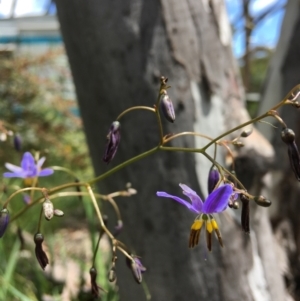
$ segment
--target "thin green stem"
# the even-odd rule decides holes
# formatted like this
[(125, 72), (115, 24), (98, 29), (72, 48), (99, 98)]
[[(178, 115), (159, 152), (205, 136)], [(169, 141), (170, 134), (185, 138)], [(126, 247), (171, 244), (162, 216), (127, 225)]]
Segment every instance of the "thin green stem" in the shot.
[(100, 211), (98, 204), (94, 195), (93, 190), (92, 190), (90, 185), (86, 185), (86, 187), (90, 196), (95, 209), (97, 215), (100, 222), (100, 224), (103, 230), (104, 230), (111, 240), (115, 240), (114, 236), (112, 234), (107, 228), (104, 223), (101, 212)]
[(100, 242), (102, 235), (101, 231), (98, 236), (97, 244), (96, 244), (93, 257), (93, 263), (92, 265), (94, 268), (95, 264), (96, 256), (98, 251)]
[(201, 152), (202, 156), (203, 155), (210, 161), (214, 164), (219, 167), (226, 173), (230, 175), (230, 177), (234, 178), (238, 184), (242, 189), (246, 190), (246, 189), (242, 183), (237, 179), (235, 175), (234, 175), (228, 170), (218, 163), (210, 156), (205, 152)]
[(179, 133), (171, 136), (164, 139), (164, 144), (165, 144), (170, 141), (181, 136), (189, 135), (192, 136), (196, 136), (204, 138), (209, 140), (213, 140), (214, 139), (206, 135), (194, 132), (181, 132), (183, 133)]
[[(160, 149), (160, 146), (157, 146), (147, 151), (128, 160), (122, 163), (108, 171), (101, 175), (87, 182), (87, 184), (89, 184), (90, 185), (102, 180), (113, 174), (123, 168), (135, 162), (152, 154), (156, 152)], [(54, 189), (52, 190), (50, 190), (50, 192), (54, 191)], [(62, 189), (58, 189), (56, 190), (60, 190)]]
[(76, 179), (77, 179), (77, 177), (75, 173), (69, 169), (64, 167), (58, 166), (51, 166), (47, 168), (50, 168), (57, 171), (62, 171), (68, 173), (68, 174)]
[(260, 117), (255, 118), (244, 123), (235, 127), (236, 128), (231, 129), (220, 135), (214, 139), (205, 146), (203, 148), (204, 151), (208, 148), (213, 144), (216, 143), (222, 138), (236, 131), (237, 130), (242, 128), (250, 124), (252, 124), (270, 115), (267, 113), (263, 113), (265, 114), (258, 116)]
[(300, 84), (298, 84), (286, 95), (284, 99), (265, 113), (259, 116), (240, 125), (220, 135), (216, 138), (214, 139), (203, 148), (203, 150), (205, 150), (213, 144), (215, 143), (222, 138), (230, 134), (235, 131), (244, 127), (250, 124), (254, 124), (255, 122), (259, 121), (264, 118), (270, 116), (274, 116), (274, 115), (269, 113), (272, 111), (275, 111), (282, 106), (288, 104), (287, 102), (291, 97), (294, 98), (294, 91), (300, 89)]
[(38, 233), (40, 233), (42, 219), (43, 211), (43, 207), (42, 207), (40, 212), (38, 225), (37, 232)]
[(42, 188), (34, 187), (26, 187), (28, 188), (24, 188), (17, 191), (10, 195), (8, 199), (5, 202), (3, 206), (3, 208), (6, 208), (9, 203), (13, 197), (15, 197), (17, 194), (27, 191), (35, 190), (42, 191)]
[(129, 108), (124, 111), (118, 116), (116, 120), (119, 121), (121, 118), (122, 117), (126, 114), (134, 110), (147, 110), (155, 113), (155, 109), (147, 106), (136, 106)]

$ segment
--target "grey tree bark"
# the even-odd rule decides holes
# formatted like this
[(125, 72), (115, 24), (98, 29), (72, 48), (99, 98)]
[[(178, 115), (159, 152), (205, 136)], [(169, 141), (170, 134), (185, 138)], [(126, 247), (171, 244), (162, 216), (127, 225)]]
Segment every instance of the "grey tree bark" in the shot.
[[(160, 75), (167, 76), (172, 87), (169, 92), (176, 109), (176, 123), (164, 125), (166, 134), (192, 130), (214, 136), (248, 119), (243, 103), (243, 90), (232, 53), (230, 29), (223, 1), (183, 0), (179, 1), (163, 0), (144, 1), (140, 0), (72, 0), (56, 0), (59, 19), (72, 72), (91, 155), (97, 175), (136, 155), (157, 145), (159, 138), (155, 118), (149, 112), (131, 113), (122, 119), (122, 139), (116, 158), (108, 167), (102, 161), (106, 134), (111, 123), (122, 110), (134, 105), (153, 105), (157, 96)], [(212, 301), (255, 300), (285, 300), (285, 291), (273, 248), (273, 237), (265, 209), (253, 210), (252, 233), (250, 237), (242, 232), (239, 221), (239, 214), (228, 209), (220, 218), (221, 230), (225, 245), (222, 251), (214, 240), (213, 253), (205, 254), (203, 240), (193, 251), (187, 248), (190, 227), (195, 217), (181, 206), (171, 201), (157, 198), (154, 192), (161, 190), (180, 195), (179, 183), (185, 183), (205, 196), (207, 176), (210, 165), (202, 156), (184, 153), (167, 153), (163, 152), (138, 162), (115, 174), (101, 183), (102, 193), (121, 189), (129, 180), (140, 193), (132, 199), (119, 201), (125, 225), (122, 240), (133, 248), (148, 269), (145, 279), (149, 287), (153, 300), (201, 300), (206, 298)], [(240, 155), (240, 174), (248, 187), (258, 187), (259, 176), (265, 173), (268, 165), (263, 162), (273, 156), (273, 149), (255, 130), (252, 138), (246, 140), (245, 150)], [(136, 287), (120, 255), (117, 264), (118, 283), (122, 300), (146, 300), (142, 287)], [(175, 141), (173, 145), (188, 147), (201, 147), (204, 141), (186, 136)], [(220, 161), (224, 160), (224, 152), (218, 156)]]
[[(275, 234), (279, 247), (279, 256), (280, 267), (285, 279), (288, 289), (296, 300), (300, 300), (300, 286), (299, 282), (300, 272), (299, 254), (300, 250), (299, 211), (299, 200), (300, 186), (293, 174), (288, 159), (286, 146), (282, 143), (279, 132), (267, 126), (260, 125), (260, 129), (272, 143), (276, 152), (274, 165), (269, 177), (268, 193), (271, 195), (275, 205), (271, 212), (271, 218), (273, 225)], [(286, 12), (282, 27), (279, 41), (268, 71), (269, 75), (264, 87), (260, 112), (278, 102), (295, 86), (300, 83), (300, 75), (299, 77), (300, 63), (299, 55), (300, 47), (299, 37), (300, 35), (300, 4), (299, 0), (289, 0), (286, 7)], [(300, 122), (299, 111), (289, 106), (285, 106), (280, 110), (280, 115), (286, 123), (289, 128), (293, 129), (296, 135), (296, 141), (299, 150), (300, 142)], [(275, 125), (280, 128), (280, 124)]]

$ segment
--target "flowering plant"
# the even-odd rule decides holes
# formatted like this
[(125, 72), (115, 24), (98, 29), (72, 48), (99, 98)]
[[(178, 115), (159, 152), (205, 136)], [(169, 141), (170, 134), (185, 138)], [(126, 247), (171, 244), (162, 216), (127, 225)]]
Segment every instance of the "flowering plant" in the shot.
[[(103, 289), (96, 283), (97, 271), (95, 264), (95, 260), (101, 238), (105, 232), (111, 243), (112, 259), (108, 279), (112, 282), (116, 280), (117, 253), (123, 254), (136, 282), (141, 284), (143, 275), (146, 271), (141, 259), (126, 245), (116, 238), (123, 229), (123, 222), (119, 208), (114, 199), (119, 196), (129, 197), (137, 192), (129, 186), (124, 190), (105, 195), (97, 194), (91, 186), (96, 183), (101, 181), (121, 169), (133, 163), (159, 151), (174, 152), (192, 152), (203, 156), (211, 162), (212, 168), (208, 176), (208, 195), (204, 202), (197, 193), (185, 184), (179, 184), (185, 196), (189, 198), (190, 202), (177, 196), (161, 191), (157, 191), (157, 196), (172, 199), (187, 208), (196, 215), (190, 230), (189, 247), (192, 248), (198, 245), (201, 229), (205, 225), (207, 247), (210, 252), (212, 248), (212, 233), (215, 233), (220, 245), (224, 245), (215, 215), (221, 213), (229, 208), (235, 210), (241, 203), (241, 226), (246, 233), (250, 233), (249, 203), (253, 201), (260, 206), (268, 207), (272, 204), (267, 198), (250, 194), (235, 174), (216, 160), (216, 156), (210, 156), (206, 150), (211, 146), (224, 145), (228, 150), (232, 146), (242, 146), (241, 137), (246, 138), (250, 135), (252, 131), (244, 131), (234, 139), (230, 141), (223, 139), (228, 135), (244, 128), (267, 117), (273, 117), (282, 125), (281, 138), (287, 144), (290, 163), (296, 178), (300, 180), (300, 158), (295, 139), (295, 134), (278, 115), (277, 109), (284, 105), (289, 105), (299, 108), (298, 100), (300, 85), (296, 86), (281, 102), (267, 112), (228, 131), (214, 138), (209, 137), (201, 133), (187, 132), (172, 134), (164, 134), (162, 118), (171, 123), (175, 123), (176, 117), (172, 101), (167, 92), (170, 87), (167, 83), (167, 78), (162, 76), (157, 98), (154, 107), (142, 106), (131, 107), (121, 113), (111, 125), (108, 132), (106, 148), (104, 152), (103, 161), (108, 164), (116, 157), (121, 138), (121, 126), (120, 119), (129, 112), (136, 110), (147, 110), (155, 115), (158, 126), (159, 143), (153, 148), (122, 163), (93, 179), (81, 182), (70, 170), (62, 167), (50, 167), (42, 169), (45, 157), (35, 160), (33, 155), (28, 152), (24, 153), (20, 167), (7, 162), (5, 166), (9, 171), (2, 175), (7, 178), (17, 177), (28, 180), (24, 188), (18, 189), (7, 198), (0, 213), (0, 237), (2, 237), (11, 222), (19, 218), (34, 206), (41, 206), (41, 213), (37, 220), (38, 226), (34, 237), (36, 257), (42, 269), (46, 268), (49, 262), (46, 252), (43, 248), (44, 236), (41, 232), (42, 216), (49, 222), (54, 216), (59, 217), (65, 216), (62, 211), (54, 207), (52, 200), (70, 196), (87, 196), (93, 204), (101, 229), (95, 249), (90, 271), (91, 290), (93, 295), (97, 297)], [(56, 170), (63, 171), (74, 177), (75, 181), (65, 183), (55, 187), (38, 187), (37, 182), (38, 177), (50, 176)], [(169, 142), (186, 135), (209, 140), (204, 147), (192, 149), (180, 147), (168, 146)], [(117, 225), (114, 233), (108, 229), (106, 220), (96, 199), (101, 199), (109, 202), (115, 211), (117, 218)], [(19, 212), (13, 212), (11, 219), (8, 208), (10, 203), (17, 194), (24, 194), (31, 191), (30, 199)], [(74, 187), (76, 191), (66, 190)], [(40, 194), (34, 197), (33, 192)]]

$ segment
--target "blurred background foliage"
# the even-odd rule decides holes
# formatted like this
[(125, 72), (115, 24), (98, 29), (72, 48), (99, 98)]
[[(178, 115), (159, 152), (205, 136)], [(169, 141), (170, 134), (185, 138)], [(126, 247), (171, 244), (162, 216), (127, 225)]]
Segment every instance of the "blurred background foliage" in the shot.
[[(0, 53), (0, 161), (19, 165), (24, 151), (30, 151), (33, 155), (38, 154), (47, 158), (43, 166), (62, 166), (69, 169), (74, 176), (57, 170), (52, 176), (39, 178), (39, 186), (49, 188), (65, 183), (75, 181), (75, 176), (81, 180), (88, 180), (94, 175), (90, 159), (71, 81), (70, 71), (67, 64), (62, 48), (48, 51), (40, 56), (16, 55), (4, 51)], [(40, 212), (40, 206), (35, 206), (28, 211), (15, 223), (11, 223), (0, 245), (1, 258), (0, 265), (0, 300), (43, 300), (47, 301), (62, 300), (92, 300), (90, 292), (89, 272), (92, 262), (92, 254), (98, 235), (98, 224), (91, 204), (87, 198), (66, 197), (53, 200), (54, 206), (64, 211), (66, 215), (62, 218), (54, 218), (49, 222), (43, 219), (42, 224), (42, 232), (45, 238), (44, 247), (50, 258), (50, 263), (45, 272), (40, 268), (35, 257), (33, 237), (36, 231)], [(102, 300), (117, 300), (114, 287), (108, 284), (107, 273), (110, 258), (108, 244), (104, 238), (96, 262), (98, 273), (98, 282), (108, 293), (103, 295)], [(22, 179), (14, 178), (2, 180), (2, 198), (3, 202), (12, 192), (24, 185)], [(16, 196), (10, 204), (9, 209), (12, 216), (26, 205), (23, 194)], [(14, 148), (15, 134), (21, 138), (21, 152)], [(5, 171), (4, 163), (0, 165), (1, 174)]]

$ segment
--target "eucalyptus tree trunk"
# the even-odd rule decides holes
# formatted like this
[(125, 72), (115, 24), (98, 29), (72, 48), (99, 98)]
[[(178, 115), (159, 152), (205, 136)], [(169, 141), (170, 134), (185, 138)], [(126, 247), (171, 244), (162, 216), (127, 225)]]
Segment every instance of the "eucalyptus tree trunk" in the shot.
[[(287, 149), (280, 137), (279, 131), (271, 127), (260, 125), (260, 129), (272, 143), (276, 152), (274, 166), (269, 181), (268, 193), (272, 196), (275, 205), (271, 213), (271, 218), (274, 228), (275, 236), (279, 243), (281, 256), (279, 257), (281, 270), (284, 275), (287, 287), (296, 300), (300, 300), (300, 283), (299, 285), (300, 269), (299, 255), (300, 249), (300, 230), (299, 213), (300, 205), (299, 201), (300, 187), (299, 183), (295, 178), (288, 160)], [(299, 36), (300, 36), (300, 4), (299, 0), (289, 0), (286, 7), (286, 12), (282, 27), (279, 41), (268, 71), (269, 75), (264, 87), (260, 109), (261, 112), (277, 103), (295, 86), (300, 83), (299, 71), (300, 69), (300, 60), (299, 56), (300, 46)], [(296, 135), (296, 143), (300, 148), (300, 119), (299, 110), (295, 109), (290, 106), (284, 106), (280, 112), (280, 115), (286, 123), (289, 128), (293, 129)], [(280, 124), (275, 125), (280, 128)]]
[[(111, 123), (124, 109), (137, 105), (153, 105), (157, 97), (160, 75), (167, 76), (172, 87), (168, 92), (175, 106), (176, 120), (174, 124), (164, 123), (165, 134), (186, 131), (196, 131), (214, 137), (248, 119), (243, 102), (243, 91), (239, 74), (232, 54), (230, 29), (223, 1), (182, 0), (178, 1), (162, 0), (143, 1), (139, 0), (57, 0), (58, 15), (73, 76), (90, 152), (97, 175), (124, 161), (153, 147), (159, 142), (158, 128), (154, 114), (145, 111), (129, 113), (121, 119), (122, 131), (121, 143), (114, 161), (108, 166), (102, 162), (106, 134)], [(188, 249), (189, 230), (195, 216), (178, 204), (170, 200), (157, 198), (155, 194), (158, 190), (180, 195), (179, 182), (190, 186), (202, 196), (207, 196), (206, 183), (210, 163), (199, 154), (166, 152), (161, 152), (133, 164), (101, 182), (101, 193), (122, 189), (129, 180), (139, 192), (134, 198), (119, 201), (125, 227), (120, 239), (134, 249), (148, 269), (145, 278), (153, 300), (238, 300), (284, 300), (285, 296), (282, 278), (277, 265), (276, 255), (273, 251), (273, 237), (265, 208), (253, 211), (252, 227), (250, 236), (243, 233), (240, 226), (239, 213), (229, 209), (219, 218), (225, 247), (221, 250), (215, 239), (212, 253), (206, 254), (203, 237), (198, 248)], [(272, 157), (273, 149), (255, 130), (246, 142), (245, 150), (240, 155), (240, 173), (247, 186), (258, 187), (259, 177), (265, 173), (268, 165), (263, 163)], [(135, 285), (120, 253), (117, 265), (118, 284), (120, 288), (121, 300), (146, 300), (143, 288)], [(184, 147), (201, 147), (207, 141), (191, 136), (184, 136), (173, 141), (173, 145)], [(218, 157), (219, 162), (224, 162), (224, 151)]]

